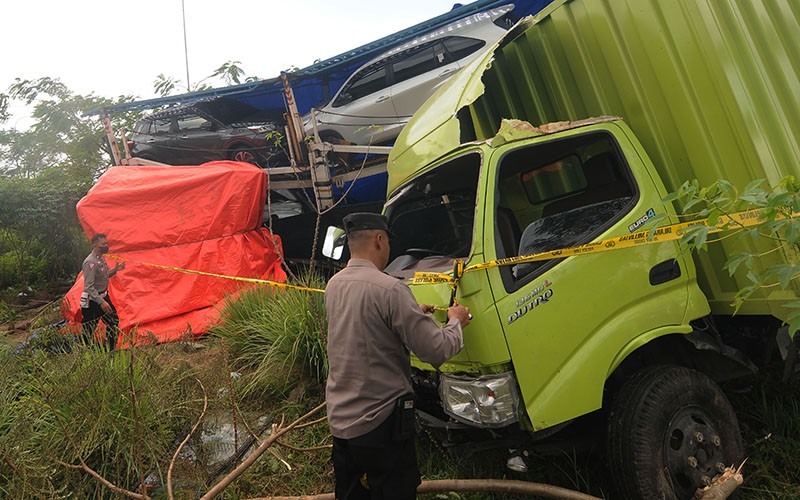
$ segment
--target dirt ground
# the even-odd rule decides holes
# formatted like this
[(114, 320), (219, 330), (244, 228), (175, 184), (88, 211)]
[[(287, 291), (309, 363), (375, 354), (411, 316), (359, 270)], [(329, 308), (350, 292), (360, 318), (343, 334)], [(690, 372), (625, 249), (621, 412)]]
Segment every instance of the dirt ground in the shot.
[(30, 293), (18, 295), (10, 300), (4, 300), (3, 303), (12, 319), (4, 322), (0, 322), (0, 338), (9, 343), (18, 344), (26, 341), (35, 327), (45, 326), (60, 320), (60, 306), (64, 295), (69, 289), (72, 284), (58, 283)]

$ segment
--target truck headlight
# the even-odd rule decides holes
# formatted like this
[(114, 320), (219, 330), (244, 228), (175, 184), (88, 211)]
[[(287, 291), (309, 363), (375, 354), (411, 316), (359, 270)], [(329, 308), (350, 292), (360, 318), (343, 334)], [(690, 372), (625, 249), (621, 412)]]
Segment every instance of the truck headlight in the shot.
[(519, 397), (514, 377), (511, 372), (482, 376), (477, 378), (448, 375), (442, 375), (440, 382), (440, 396), (446, 413), (457, 420), (480, 427), (502, 427), (518, 420)]

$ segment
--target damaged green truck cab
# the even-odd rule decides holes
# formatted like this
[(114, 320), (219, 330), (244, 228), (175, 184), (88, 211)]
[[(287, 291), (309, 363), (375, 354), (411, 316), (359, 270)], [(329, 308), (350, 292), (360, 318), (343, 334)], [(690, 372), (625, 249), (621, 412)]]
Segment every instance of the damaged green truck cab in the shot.
[[(471, 326), (464, 331), (465, 349), (442, 368), (441, 372), (478, 376), (504, 370), (512, 373), (519, 395), (523, 425), (534, 430), (544, 429), (601, 408), (606, 379), (632, 351), (661, 336), (691, 332), (690, 321), (708, 314), (709, 309), (698, 287), (693, 263), (671, 243), (513, 266), (500, 266), (463, 275), (455, 298), (475, 313)], [(496, 139), (462, 147), (431, 166), (438, 176), (473, 176), (475, 199), (472, 239), (466, 265), (570, 247), (639, 231), (649, 214), (669, 213), (674, 219), (674, 209), (660, 202), (666, 192), (640, 144), (621, 120), (602, 120), (597, 123), (567, 128), (554, 134), (523, 134), (508, 143)], [(478, 394), (468, 417), (447, 409), (455, 418), (483, 426), (508, 425), (517, 414), (501, 417), (493, 409), (476, 407), (488, 396)], [(420, 303), (446, 304), (451, 289), (447, 284), (412, 286)], [(386, 211), (395, 228), (403, 219), (392, 211), (395, 200), (389, 199)], [(453, 192), (433, 192), (429, 196), (453, 196)], [(583, 171), (595, 173), (593, 178), (584, 177)], [(416, 367), (431, 370), (415, 360)], [(474, 171), (464, 166), (469, 163), (476, 165)]]
[[(633, 235), (658, 215), (677, 223), (674, 205), (661, 203), (664, 196), (692, 178), (705, 185), (726, 178), (741, 188), (757, 178), (776, 186), (786, 174), (800, 178), (800, 125), (795, 116), (800, 107), (800, 39), (796, 35), (800, 12), (781, 1), (726, 2), (714, 0), (671, 2), (557, 0), (535, 17), (523, 20), (498, 43), (455, 76), (416, 113), (397, 140), (389, 158), (386, 212), (393, 232), (391, 274), (408, 279), (418, 271), (447, 272), (458, 258), (470, 265)], [(757, 371), (751, 360), (764, 357), (778, 338), (788, 339), (785, 304), (798, 298), (798, 284), (766, 290), (751, 297), (734, 317), (731, 303), (735, 293), (749, 282), (743, 272), (728, 276), (724, 261), (742, 248), (766, 254), (759, 266), (796, 262), (797, 257), (765, 243), (728, 239), (695, 256), (679, 252), (677, 243), (640, 244), (608, 252), (465, 272), (454, 295), (475, 317), (464, 331), (464, 351), (437, 370), (413, 359), (420, 420), (455, 448), (486, 439), (500, 447), (519, 448), (538, 440), (601, 408), (607, 418), (608, 465), (620, 498), (689, 498), (723, 468), (744, 458), (736, 415), (716, 382), (747, 376)], [(417, 301), (446, 307), (452, 295), (449, 284), (412, 285)]]

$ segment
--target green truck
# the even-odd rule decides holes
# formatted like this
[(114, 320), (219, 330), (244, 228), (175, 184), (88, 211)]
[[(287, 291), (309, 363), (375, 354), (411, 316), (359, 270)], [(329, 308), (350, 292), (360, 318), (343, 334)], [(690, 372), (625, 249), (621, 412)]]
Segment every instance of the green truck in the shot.
[[(483, 56), (461, 71), (417, 112), (398, 139), (390, 155), (388, 195), (384, 210), (393, 234), (390, 273), (406, 279), (421, 271), (452, 272), (455, 259), (464, 259), (467, 266), (625, 237), (647, 228), (647, 220), (666, 214), (668, 223), (679, 223), (675, 205), (661, 201), (691, 178), (706, 184), (724, 178), (741, 187), (761, 177), (773, 186), (787, 175), (800, 176), (800, 4), (790, 0), (557, 0), (535, 17), (523, 20)], [(694, 255), (681, 251), (677, 242), (638, 245), (616, 251), (491, 267), (462, 274), (453, 298), (469, 307), (475, 318), (464, 332), (464, 350), (438, 370), (413, 360), (420, 420), (451, 446), (514, 448), (508, 465), (523, 468), (518, 451), (600, 411), (607, 419), (608, 463), (621, 498), (689, 498), (724, 467), (741, 462), (744, 452), (736, 416), (717, 382), (751, 376), (757, 371), (756, 363), (782, 335), (788, 339), (786, 302), (798, 299), (797, 284), (752, 296), (734, 316), (731, 301), (747, 281), (742, 273), (730, 277), (722, 265), (745, 241), (730, 239)], [(448, 282), (412, 285), (418, 302), (447, 306), (453, 292)], [(798, 261), (787, 252), (773, 252), (760, 265)]]

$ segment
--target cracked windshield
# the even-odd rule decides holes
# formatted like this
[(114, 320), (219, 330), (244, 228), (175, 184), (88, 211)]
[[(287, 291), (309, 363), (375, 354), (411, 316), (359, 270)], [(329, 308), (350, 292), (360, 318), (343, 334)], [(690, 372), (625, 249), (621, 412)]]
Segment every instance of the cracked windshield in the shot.
[(468, 257), (472, 241), (477, 187), (481, 161), (481, 156), (476, 152), (455, 158), (400, 188), (387, 204), (386, 212), (392, 234), (392, 258), (401, 257), (391, 264), (393, 269), (402, 268), (418, 260), (437, 261), (428, 263), (432, 267), (446, 266), (455, 257)]

